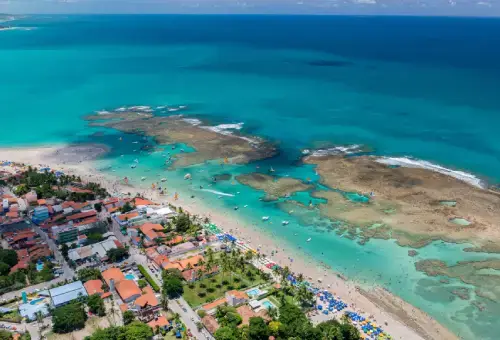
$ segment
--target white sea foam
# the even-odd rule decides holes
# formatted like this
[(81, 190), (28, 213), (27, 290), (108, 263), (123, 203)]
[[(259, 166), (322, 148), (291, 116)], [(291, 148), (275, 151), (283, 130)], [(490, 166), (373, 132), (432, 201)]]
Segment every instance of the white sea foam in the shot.
[(201, 124), (202, 123), (199, 119), (193, 118), (183, 118), (182, 120), (194, 126), (197, 126)]
[(342, 146), (338, 146), (330, 148), (324, 149), (318, 149), (312, 152), (310, 156), (317, 157), (321, 157), (331, 155), (343, 155), (356, 153), (361, 151), (361, 145), (355, 144), (354, 145)]
[(430, 162), (422, 160), (414, 159), (407, 157), (380, 157), (375, 159), (376, 161), (383, 164), (392, 165), (398, 165), (403, 167), (414, 168), (421, 168), (433, 171), (447, 175), (455, 178), (470, 184), (476, 187), (481, 188), (485, 188), (485, 185), (482, 180), (472, 174), (457, 170), (452, 170)]
[(206, 189), (202, 189), (202, 191), (204, 191), (212, 193), (223, 196), (234, 197), (235, 195), (222, 192), (221, 192), (214, 190)]
[(99, 115), (108, 115), (113, 113), (105, 110), (99, 110), (101, 111), (96, 111), (96, 114)]

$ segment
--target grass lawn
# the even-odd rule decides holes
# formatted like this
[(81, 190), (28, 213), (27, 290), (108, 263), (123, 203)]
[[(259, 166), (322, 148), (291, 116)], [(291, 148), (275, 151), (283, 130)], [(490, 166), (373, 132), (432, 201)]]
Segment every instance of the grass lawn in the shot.
[[(282, 306), (281, 305), (281, 299), (280, 299), (278, 294), (281, 294), (279, 293), (274, 293), (274, 294), (267, 297), (270, 301), (278, 307)], [(297, 304), (297, 303), (294, 297), (290, 295), (285, 295), (285, 301), (288, 303), (293, 304)]]
[[(213, 276), (193, 283), (194, 287), (191, 289), (189, 284), (185, 284), (183, 296), (191, 307), (195, 307), (217, 299), (222, 297), (226, 291), (234, 289), (242, 290), (254, 286), (262, 284), (266, 282), (260, 277), (258, 269), (252, 266), (248, 266), (243, 273), (239, 270), (231, 276), (229, 273), (219, 273)], [(250, 280), (246, 274), (249, 270), (253, 274), (254, 280)], [(227, 283), (223, 285), (223, 281), (227, 281)], [(214, 291), (209, 292), (210, 288)], [(205, 295), (199, 296), (200, 293)]]

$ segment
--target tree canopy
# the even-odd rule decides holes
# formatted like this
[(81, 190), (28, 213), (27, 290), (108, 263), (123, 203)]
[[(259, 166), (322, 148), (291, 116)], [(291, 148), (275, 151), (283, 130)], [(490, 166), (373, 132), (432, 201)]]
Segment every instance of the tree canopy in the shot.
[(125, 326), (119, 327), (114, 326), (107, 328), (103, 329), (99, 329), (90, 336), (86, 337), (85, 340), (149, 340), (153, 338), (153, 330), (146, 324), (142, 323), (138, 321), (134, 321), (129, 324)]
[(170, 298), (174, 298), (182, 295), (183, 291), (183, 284), (181, 278), (179, 278), (178, 273), (176, 273), (180, 271), (165, 271), (162, 273), (163, 279), (162, 293)]
[(77, 275), (79, 280), (80, 280), (85, 283), (86, 282), (90, 280), (94, 280), (102, 278), (101, 277), (101, 273), (99, 269), (93, 268), (85, 268), (78, 270)]
[(114, 248), (107, 251), (106, 255), (107, 255), (111, 262), (116, 262), (128, 257), (129, 255), (128, 250), (122, 247), (117, 247), (119, 248)]
[(269, 327), (268, 326), (263, 318), (259, 317), (253, 317), (249, 319), (249, 339), (252, 340), (268, 340), (270, 333)]
[(103, 299), (101, 298), (99, 294), (94, 294), (90, 296), (89, 296), (87, 300), (87, 304), (91, 312), (99, 316), (104, 316), (106, 313)]
[(10, 249), (0, 249), (0, 262), (6, 264), (10, 267), (11, 267), (15, 266), (18, 262), (18, 258), (17, 254), (14, 250)]
[(123, 321), (126, 326), (135, 320), (135, 315), (132, 311), (128, 310), (123, 313)]
[(59, 307), (54, 310), (52, 319), (53, 325), (53, 331), (56, 333), (67, 333), (84, 328), (87, 316), (84, 310), (83, 304), (78, 302), (74, 302), (69, 304)]

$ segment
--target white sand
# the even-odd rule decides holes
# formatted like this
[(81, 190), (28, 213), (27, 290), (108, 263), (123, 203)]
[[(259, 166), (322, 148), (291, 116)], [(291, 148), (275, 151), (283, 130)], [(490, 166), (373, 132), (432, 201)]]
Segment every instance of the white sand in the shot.
[[(55, 169), (62, 170), (67, 174), (73, 174), (81, 176), (83, 180), (98, 182), (112, 194), (118, 194), (124, 192), (140, 192), (146, 197), (159, 202), (167, 202), (179, 206), (193, 214), (201, 216), (208, 216), (212, 222), (250, 244), (254, 248), (260, 247), (262, 253), (269, 257), (273, 250), (280, 251), (271, 259), (282, 266), (288, 266), (295, 273), (301, 273), (307, 278), (311, 277), (313, 282), (321, 277), (323, 283), (315, 285), (326, 289), (329, 284), (329, 289), (349, 304), (349, 309), (360, 312), (366, 317), (370, 317), (395, 339), (457, 339), (457, 337), (425, 313), (386, 291), (381, 289), (376, 289), (362, 295), (353, 284), (338, 277), (333, 271), (323, 268), (320, 263), (307, 257), (303, 254), (298, 254), (297, 250), (284, 243), (278, 245), (275, 237), (260, 230), (251, 225), (246, 225), (236, 216), (226, 212), (212, 211), (207, 206), (200, 198), (191, 199), (182, 197), (176, 201), (169, 197), (159, 196), (157, 192), (145, 189), (132, 187), (123, 183), (120, 178), (98, 172), (91, 161), (83, 161), (76, 163), (61, 162), (56, 155), (57, 147), (40, 147), (38, 148), (12, 148), (0, 149), (0, 160), (7, 160), (36, 165), (43, 164)], [(386, 301), (377, 305), (372, 301)], [(289, 257), (293, 257), (294, 261), (290, 262)]]

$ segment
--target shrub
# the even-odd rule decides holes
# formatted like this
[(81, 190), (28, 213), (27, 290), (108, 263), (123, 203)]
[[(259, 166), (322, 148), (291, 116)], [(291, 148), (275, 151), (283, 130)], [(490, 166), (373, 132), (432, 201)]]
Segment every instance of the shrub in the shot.
[(215, 288), (211, 287), (210, 287), (205, 290), (209, 293), (213, 293), (215, 290)]
[(234, 278), (233, 282), (238, 283), (242, 280), (241, 279), (236, 277), (237, 278)]
[(216, 283), (218, 281), (214, 278), (213, 278), (210, 280), (212, 283)]
[(198, 316), (201, 318), (205, 317), (206, 315), (206, 311), (202, 309), (199, 309), (197, 312)]
[(147, 286), (147, 282), (144, 280), (141, 279), (137, 282), (140, 289), (141, 287), (141, 289)]
[(206, 288), (206, 284), (202, 283), (200, 283), (199, 286), (201, 288)]
[(206, 293), (201, 291), (200, 293), (199, 291), (197, 295), (201, 298), (205, 297), (206, 295)]
[(228, 285), (229, 283), (229, 281), (225, 280), (224, 280), (220, 283), (223, 285)]
[(156, 283), (150, 275), (142, 265), (137, 265), (138, 269), (151, 286), (155, 292), (159, 292), (160, 290), (159, 286)]
[(215, 287), (219, 289), (223, 287), (222, 286), (221, 284), (216, 284)]
[(234, 288), (234, 286), (232, 285), (228, 285), (227, 288), (229, 290), (233, 290)]
[(193, 283), (189, 283), (188, 286), (190, 289), (194, 289), (195, 288), (195, 284)]
[(243, 283), (240, 284), (238, 289), (243, 289), (248, 287), (247, 284)]

